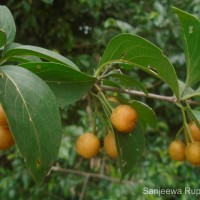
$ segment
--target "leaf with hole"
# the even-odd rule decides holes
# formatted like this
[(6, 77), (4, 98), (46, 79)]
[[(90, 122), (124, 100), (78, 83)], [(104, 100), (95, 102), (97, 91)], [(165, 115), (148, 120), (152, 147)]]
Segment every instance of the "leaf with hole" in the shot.
[(105, 68), (110, 65), (115, 63), (116, 64), (126, 64), (133, 67), (137, 67), (146, 72), (162, 80), (169, 85), (169, 86), (175, 94), (178, 99), (179, 97), (179, 92), (178, 81), (176, 73), (173, 66), (167, 58), (160, 49), (148, 41), (141, 37), (136, 35), (130, 34), (120, 34), (112, 39), (109, 44), (108, 44), (100, 61), (99, 64), (100, 69)]
[(181, 24), (183, 35), (183, 41), (186, 59), (187, 65), (187, 69), (186, 88), (192, 86), (196, 84), (200, 81), (200, 61), (199, 57), (200, 47), (200, 21), (194, 16), (177, 8), (173, 8), (178, 16), (180, 24)]
[(56, 101), (55, 96), (45, 82), (33, 73), (23, 68), (16, 66), (4, 66), (0, 68), (0, 101), (4, 109), (8, 119), (9, 125), (17, 147), (26, 164), (34, 179), (37, 183), (41, 183), (53, 164), (57, 156), (60, 145), (62, 132), (61, 122), (59, 110)]

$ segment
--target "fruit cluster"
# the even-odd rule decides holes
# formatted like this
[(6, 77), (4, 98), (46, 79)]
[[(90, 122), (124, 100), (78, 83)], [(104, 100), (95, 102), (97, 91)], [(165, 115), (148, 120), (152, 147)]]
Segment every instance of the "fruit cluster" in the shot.
[(175, 140), (170, 144), (169, 149), (169, 154), (171, 159), (177, 161), (182, 161), (186, 160), (191, 164), (195, 166), (200, 166), (200, 130), (194, 122), (190, 122), (188, 125), (189, 130), (192, 138), (193, 138), (194, 141), (192, 142), (188, 142), (186, 146), (183, 141), (179, 140)]
[[(132, 132), (135, 127), (136, 122), (138, 117), (137, 118), (137, 113), (131, 106), (127, 105), (120, 105), (113, 109), (113, 110), (110, 116), (110, 120), (112, 124), (114, 129), (120, 134), (121, 133), (123, 134)], [(99, 152), (100, 146), (100, 141), (98, 137), (93, 133), (89, 132), (85, 132), (77, 139), (76, 144), (76, 149), (77, 153), (83, 157), (88, 159), (93, 157)], [(117, 158), (117, 149), (115, 139), (115, 135), (113, 132), (109, 131), (104, 139), (104, 147), (107, 154), (110, 158)]]
[(2, 106), (0, 104), (0, 150), (8, 149), (10, 147), (14, 145), (14, 140), (10, 131), (8, 123), (5, 112), (4, 111)]

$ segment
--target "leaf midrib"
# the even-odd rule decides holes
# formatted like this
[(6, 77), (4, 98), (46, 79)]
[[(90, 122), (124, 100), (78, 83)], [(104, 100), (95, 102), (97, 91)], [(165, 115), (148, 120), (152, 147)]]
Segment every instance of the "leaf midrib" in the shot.
[(34, 129), (35, 136), (37, 145), (40, 158), (41, 158), (41, 150), (39, 144), (39, 140), (38, 135), (36, 130), (35, 125), (32, 120), (32, 117), (31, 116), (25, 100), (23, 97), (23, 96), (19, 88), (15, 83), (13, 79), (7, 74), (4, 72), (4, 73), (7, 78), (6, 83), (8, 79), (12, 82), (18, 92), (18, 94), (19, 94), (21, 98), (25, 108), (29, 117), (29, 120), (32, 125), (32, 126)]

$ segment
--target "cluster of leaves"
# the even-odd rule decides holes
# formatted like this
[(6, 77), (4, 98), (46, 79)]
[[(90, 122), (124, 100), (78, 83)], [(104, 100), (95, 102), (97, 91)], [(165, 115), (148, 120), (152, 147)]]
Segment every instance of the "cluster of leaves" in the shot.
[[(70, 60), (54, 52), (35, 46), (17, 44), (13, 42), (16, 30), (14, 21), (10, 12), (6, 6), (0, 6), (0, 26), (1, 30), (0, 35), (1, 40), (0, 45), (2, 52), (1, 62), (0, 99), (8, 118), (9, 124), (19, 151), (36, 181), (41, 182), (56, 158), (59, 149), (61, 138), (61, 123), (58, 107), (63, 107), (72, 103), (82, 98), (94, 86), (100, 86), (104, 85), (109, 86), (115, 84), (111, 81), (113, 78), (118, 80), (129, 86), (133, 84), (147, 94), (148, 92), (144, 85), (117, 70), (130, 71), (136, 67), (149, 74), (165, 82), (171, 89), (176, 97), (178, 106), (181, 106), (183, 112), (188, 114), (190, 118), (198, 123), (200, 116), (199, 111), (191, 109), (187, 103), (188, 98), (199, 96), (200, 90), (197, 86), (199, 82), (198, 57), (197, 55), (198, 51), (197, 43), (199, 34), (199, 21), (191, 15), (180, 10), (175, 9), (181, 23), (183, 31), (185, 44), (185, 50), (187, 61), (187, 77), (185, 83), (178, 80), (175, 70), (170, 62), (160, 49), (148, 41), (136, 35), (130, 34), (122, 34), (113, 38), (107, 46), (99, 63), (94, 76), (90, 76), (81, 72), (79, 68)], [(154, 128), (156, 123), (154, 111), (146, 105), (137, 101), (124, 100), (124, 103), (129, 103), (138, 111), (140, 124), (138, 124), (135, 131), (127, 137), (123, 137), (116, 134), (118, 149), (122, 149), (119, 159), (120, 168), (123, 176), (130, 172), (135, 161), (142, 155), (144, 146), (144, 138), (142, 133), (145, 129), (147, 124)], [(98, 97), (104, 109), (108, 124), (110, 114), (101, 92)], [(181, 104), (186, 101), (186, 107)], [(108, 125), (112, 130), (112, 125)]]
[[(159, 1), (153, 0), (142, 2), (134, 2), (130, 0), (123, 1), (117, 0), (103, 0), (96, 2), (92, 2), (87, 0), (65, 1), (54, 1), (53, 4), (45, 4), (41, 1), (34, 1), (20, 0), (17, 2), (13, 0), (9, 0), (4, 4), (9, 7), (12, 12), (18, 27), (16, 38), (17, 41), (23, 44), (31, 44), (41, 46), (49, 49), (53, 49), (58, 51), (72, 60), (85, 72), (93, 73), (93, 66), (96, 66), (98, 61), (110, 39), (118, 34), (123, 32), (137, 34), (147, 39), (162, 48), (172, 63), (176, 68), (176, 71), (182, 81), (185, 77), (185, 60), (182, 42), (180, 38), (180, 27), (172, 9), (172, 5), (199, 16), (199, 0), (191, 1), (186, 0), (173, 2), (168, 0), (163, 0)], [(177, 110), (174, 106), (164, 102), (142, 99), (149, 105), (153, 107), (161, 120), (169, 119), (166, 121), (173, 127), (171, 131), (173, 134), (180, 125), (182, 117), (178, 116), (176, 121), (170, 117), (177, 114)], [(136, 69), (131, 72), (138, 80), (144, 82), (150, 90), (152, 92), (165, 95), (170, 92), (165, 85), (160, 85), (158, 81)], [(73, 111), (75, 113), (80, 107), (77, 105)], [(84, 27), (88, 27), (87, 33)], [(121, 11), (126, 10), (126, 12)]]

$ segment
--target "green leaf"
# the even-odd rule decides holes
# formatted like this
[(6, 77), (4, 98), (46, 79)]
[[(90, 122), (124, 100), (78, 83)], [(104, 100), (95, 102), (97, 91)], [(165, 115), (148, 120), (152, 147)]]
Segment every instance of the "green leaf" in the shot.
[(4, 31), (6, 33), (6, 37), (7, 39), (6, 44), (9, 44), (14, 41), (15, 36), (16, 32), (16, 28), (14, 20), (12, 15), (9, 9), (5, 6), (0, 6), (0, 29)]
[(61, 140), (62, 130), (59, 110), (56, 101), (55, 97), (50, 89), (43, 80), (31, 72), (23, 68), (16, 66), (7, 66), (0, 67), (0, 100), (8, 119), (9, 125), (18, 149), (34, 179), (37, 183), (41, 183), (51, 167), (57, 156)]
[(99, 69), (106, 67), (114, 63), (122, 64), (126, 64), (134, 67), (136, 66), (148, 73), (166, 82), (170, 87), (175, 94), (178, 99), (179, 97), (179, 91), (178, 82), (175, 70), (167, 58), (160, 49), (148, 41), (143, 38), (136, 35), (128, 34), (120, 34), (112, 39), (108, 45), (100, 61), (99, 65)]
[(198, 96), (200, 96), (200, 86), (198, 89), (194, 90), (194, 89), (190, 87), (186, 87), (186, 84), (183, 82), (179, 80), (179, 91), (181, 92), (180, 95), (182, 100), (186, 100), (193, 97)]
[(110, 115), (111, 113), (106, 107), (105, 102), (101, 101), (103, 109), (104, 110), (107, 123), (107, 125), (112, 132), (114, 132), (115, 136), (117, 149), (118, 155), (118, 160), (120, 168), (121, 174), (121, 178), (124, 178), (125, 175), (129, 173), (134, 169), (134, 165), (143, 154), (145, 145), (144, 144), (145, 140), (144, 136), (143, 131), (139, 123), (137, 123), (135, 128), (132, 133), (126, 134), (124, 134), (120, 133), (113, 129), (110, 119)]
[(56, 63), (48, 62), (42, 62), (38, 63), (27, 63), (19, 65), (31, 71), (36, 74), (46, 82), (52, 90), (57, 98), (59, 105), (59, 106), (63, 107), (76, 101), (82, 98), (91, 88), (95, 83), (96, 82), (96, 78), (89, 76), (66, 65)]
[(134, 168), (135, 163), (137, 162), (139, 158), (143, 155), (145, 146), (145, 140), (142, 128), (140, 126), (138, 122), (133, 132), (129, 134), (123, 134), (116, 132), (115, 135), (118, 138), (116, 138), (119, 143), (120, 148), (120, 152), (117, 154), (121, 156), (121, 158), (120, 167), (122, 175), (122, 178), (127, 174), (131, 172)]
[(200, 86), (196, 91), (195, 89), (196, 96), (200, 96)]
[(131, 102), (131, 106), (137, 111), (139, 119), (138, 120), (142, 125), (144, 128), (148, 125), (154, 129), (157, 127), (157, 118), (155, 113), (154, 110), (144, 103), (139, 101), (135, 101), (135, 99), (132, 104)]
[(200, 89), (194, 90), (190, 87), (186, 89), (184, 93), (184, 96), (181, 98), (184, 100), (197, 96), (200, 96)]
[(9, 58), (9, 61), (13, 62), (17, 62), (19, 66), (20, 63), (35, 62), (41, 62), (43, 61), (39, 58), (35, 56), (17, 56)]
[(102, 85), (110, 86), (114, 87), (119, 88), (121, 87), (119, 83), (115, 83), (117, 82), (113, 80), (113, 81), (107, 79), (103, 79), (102, 83), (104, 84)]
[(175, 11), (178, 16), (182, 28), (183, 36), (184, 48), (186, 57), (187, 67), (187, 71), (186, 86), (189, 87), (195, 84), (200, 81), (200, 61), (199, 57), (200, 47), (199, 42), (200, 44), (200, 22), (197, 18), (190, 14), (176, 8), (174, 8)]
[(187, 113), (190, 119), (190, 120), (195, 121), (195, 122), (200, 129), (200, 111), (198, 110), (194, 110), (188, 107), (187, 106), (186, 111)]
[(200, 111), (198, 110), (192, 110), (193, 114), (198, 122), (200, 122)]
[(8, 60), (12, 60), (13, 57), (20, 56), (25, 56), (30, 55), (38, 57), (49, 61), (58, 63), (67, 65), (71, 67), (72, 68), (79, 70), (78, 68), (73, 62), (61, 55), (52, 51), (39, 47), (27, 45), (21, 45), (7, 51), (5, 53), (3, 56), (2, 60), (4, 60), (4, 62)]
[[(10, 60), (8, 61), (20, 63), (35, 62), (41, 62), (43, 61), (39, 58), (35, 56), (27, 55), (23, 55), (25, 56), (14, 56), (8, 59)], [(3, 54), (6, 54), (4, 53), (11, 49), (21, 46), (22, 45), (18, 43), (14, 43), (14, 42), (10, 44), (5, 46), (4, 51), (3, 49)]]
[(0, 48), (4, 46), (6, 43), (7, 38), (5, 32), (4, 31), (0, 29)]
[(121, 84), (122, 85), (126, 87), (126, 88), (128, 87), (130, 89), (135, 88), (142, 91), (147, 95), (148, 93), (147, 89), (144, 86), (144, 85), (135, 79), (129, 76), (122, 74), (115, 74), (117, 73), (108, 75), (108, 77), (111, 77), (116, 79), (114, 80), (118, 80)]

